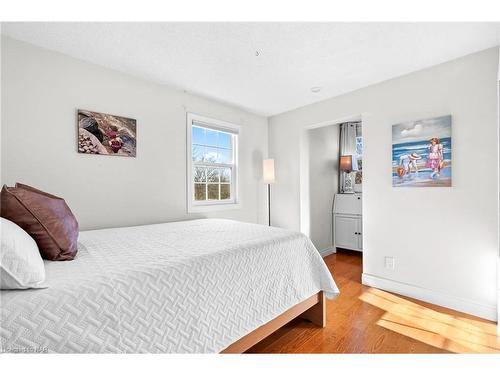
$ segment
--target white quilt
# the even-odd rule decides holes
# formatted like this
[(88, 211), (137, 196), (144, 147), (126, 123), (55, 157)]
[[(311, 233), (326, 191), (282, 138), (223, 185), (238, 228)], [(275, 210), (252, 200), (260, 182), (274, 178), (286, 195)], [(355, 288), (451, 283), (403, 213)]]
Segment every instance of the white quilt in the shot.
[(324, 262), (309, 239), (298, 232), (227, 220), (205, 219), (154, 225), (80, 232), (79, 251), (75, 260), (67, 262), (45, 262), (48, 289), (1, 291), (1, 324), (0, 328), (1, 350), (7, 352), (100, 353), (107, 352), (216, 353), (293, 306), (321, 290), (325, 291), (328, 299), (338, 295), (338, 290)]

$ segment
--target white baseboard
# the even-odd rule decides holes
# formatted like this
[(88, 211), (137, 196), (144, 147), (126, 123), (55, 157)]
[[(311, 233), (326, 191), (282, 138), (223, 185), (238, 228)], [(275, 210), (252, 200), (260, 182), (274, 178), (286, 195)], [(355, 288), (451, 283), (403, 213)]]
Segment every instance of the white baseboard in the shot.
[(438, 305), (476, 316), (493, 321), (497, 321), (497, 307), (493, 305), (487, 305), (470, 300), (464, 299), (433, 290), (428, 289), (383, 278), (363, 273), (362, 276), (362, 284), (417, 299), (430, 303)]
[(325, 257), (334, 253), (336, 253), (336, 248), (332, 246), (329, 247), (318, 251), (322, 257)]

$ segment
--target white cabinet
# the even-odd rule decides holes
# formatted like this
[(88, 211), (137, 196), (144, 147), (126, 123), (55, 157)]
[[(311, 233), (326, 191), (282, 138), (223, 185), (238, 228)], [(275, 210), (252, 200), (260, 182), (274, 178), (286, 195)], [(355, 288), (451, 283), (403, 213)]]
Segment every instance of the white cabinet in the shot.
[(360, 225), (360, 219), (355, 217), (351, 217), (342, 215), (335, 215), (334, 219), (335, 235), (335, 247), (343, 248), (348, 249), (353, 249), (357, 250), (361, 248), (359, 241), (360, 237), (358, 230)]
[(353, 250), (362, 251), (362, 199), (361, 194), (336, 194), (334, 201), (333, 214), (333, 223), (334, 245), (335, 248), (341, 248)]

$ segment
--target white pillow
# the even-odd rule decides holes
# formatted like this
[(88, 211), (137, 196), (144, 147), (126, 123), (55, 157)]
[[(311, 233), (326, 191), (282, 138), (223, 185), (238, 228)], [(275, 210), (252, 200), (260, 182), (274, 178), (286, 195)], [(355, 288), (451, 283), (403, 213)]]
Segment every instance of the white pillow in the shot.
[(42, 284), (45, 279), (45, 271), (44, 264), (37, 245), (32, 237), (16, 224), (4, 218), (1, 218), (0, 233), (1, 241), (0, 264), (0, 289), (14, 289), (43, 288)]

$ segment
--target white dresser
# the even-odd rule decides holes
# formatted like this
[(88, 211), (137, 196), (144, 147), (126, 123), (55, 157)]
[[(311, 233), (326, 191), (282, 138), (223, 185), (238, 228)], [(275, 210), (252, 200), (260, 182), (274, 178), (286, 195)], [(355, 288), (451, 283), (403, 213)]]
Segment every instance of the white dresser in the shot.
[(334, 198), (333, 211), (333, 221), (332, 219), (333, 230), (334, 248), (342, 248), (351, 250), (362, 251), (363, 246), (362, 241), (362, 193), (355, 193), (353, 194), (336, 194)]

